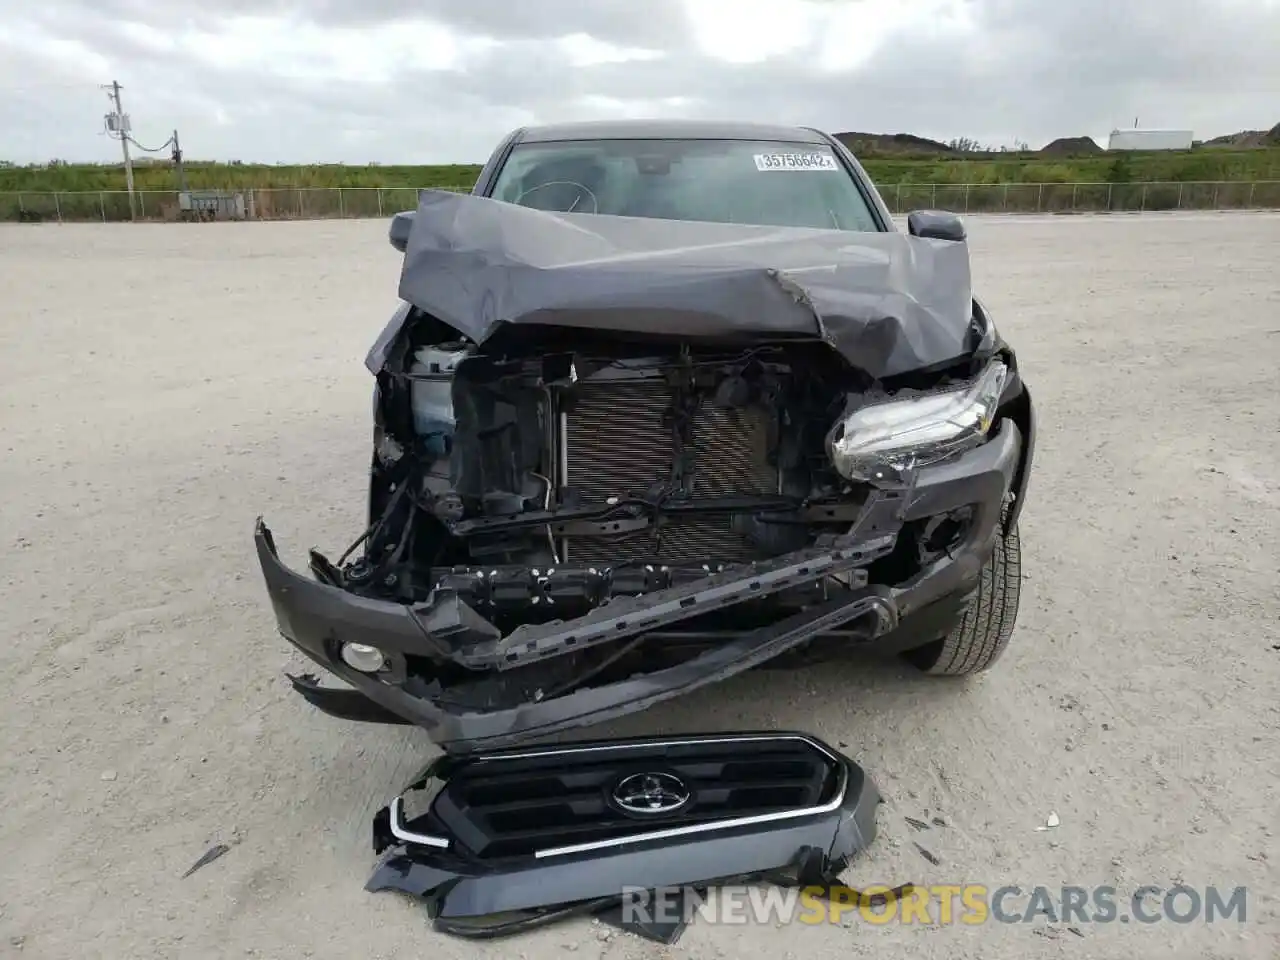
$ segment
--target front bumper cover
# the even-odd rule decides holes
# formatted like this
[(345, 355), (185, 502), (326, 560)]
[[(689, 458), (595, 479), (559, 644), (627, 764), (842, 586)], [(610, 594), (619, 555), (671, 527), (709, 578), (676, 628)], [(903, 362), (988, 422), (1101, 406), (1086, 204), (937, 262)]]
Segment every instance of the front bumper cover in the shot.
[[(438, 759), (409, 786), (406, 796), (425, 795), (431, 803), (419, 816), (405, 816), (406, 795), (396, 798), (373, 818), (374, 851), (383, 855), (365, 889), (396, 890), (424, 900), (439, 929), (467, 936), (495, 936), (572, 913), (601, 913), (629, 900), (635, 908), (647, 890), (703, 887), (720, 881), (762, 879), (785, 884), (829, 887), (851, 857), (874, 841), (879, 791), (858, 765), (821, 741), (805, 734), (785, 732), (716, 734), (567, 743), (546, 748)], [(615, 800), (625, 785), (655, 775), (674, 785), (669, 812), (631, 816)]]
[[(851, 532), (834, 543), (648, 593), (642, 598), (621, 599), (573, 620), (520, 628), (504, 637), (454, 591), (438, 590), (429, 602), (412, 606), (364, 598), (295, 573), (281, 562), (269, 530), (259, 518), (255, 531), (256, 548), (281, 635), (319, 665), (349, 683), (354, 690), (327, 689), (308, 677), (294, 678), (295, 687), (313, 704), (337, 716), (414, 724), (424, 727), (448, 751), (495, 749), (637, 711), (748, 669), (842, 625), (868, 641), (891, 631), (910, 615), (972, 588), (990, 554), (1022, 454), (1023, 439), (1016, 423), (1006, 419), (987, 443), (951, 461), (917, 471), (909, 488), (875, 490)], [(468, 670), (504, 671), (601, 642), (632, 636), (750, 599), (819, 582), (840, 573), (855, 587), (773, 624), (746, 632), (681, 664), (606, 685), (496, 710), (464, 709), (396, 672), (373, 676), (351, 669), (339, 657), (343, 642), (360, 642), (396, 654), (452, 663)], [(892, 551), (903, 523), (944, 513), (971, 506), (974, 515), (963, 543), (905, 583), (888, 586), (867, 583), (865, 567)]]

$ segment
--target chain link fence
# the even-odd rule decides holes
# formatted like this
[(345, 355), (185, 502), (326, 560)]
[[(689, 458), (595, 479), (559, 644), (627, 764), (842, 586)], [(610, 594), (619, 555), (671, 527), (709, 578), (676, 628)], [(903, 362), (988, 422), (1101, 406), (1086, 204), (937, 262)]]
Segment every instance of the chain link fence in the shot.
[(942, 209), (965, 213), (1068, 213), (1256, 209), (1280, 209), (1280, 180), (1249, 181), (1094, 183), (918, 184), (891, 184), (879, 187), (882, 195), (895, 214), (921, 208)]
[[(1280, 209), (1280, 180), (1240, 181), (1109, 183), (881, 184), (880, 193), (895, 214), (925, 208), (967, 213), (1073, 213), (1256, 209)], [(133, 215), (127, 191), (81, 191), (73, 192), (0, 192), (0, 222), (170, 221), (211, 219), (213, 214), (183, 208), (178, 191), (135, 191)], [(417, 205), (417, 188), (306, 187), (249, 189), (201, 193), (243, 197), (246, 218), (269, 220), (387, 217)], [(470, 187), (460, 186), (448, 189), (464, 192)]]

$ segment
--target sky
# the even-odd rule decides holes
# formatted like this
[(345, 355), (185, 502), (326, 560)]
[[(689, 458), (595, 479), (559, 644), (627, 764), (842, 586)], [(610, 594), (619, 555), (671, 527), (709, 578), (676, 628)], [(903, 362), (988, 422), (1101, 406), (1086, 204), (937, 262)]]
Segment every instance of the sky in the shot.
[(0, 0), (0, 161), (118, 161), (120, 145), (101, 133), (108, 102), (100, 85), (117, 80), (138, 142), (160, 147), (176, 127), (187, 158), (277, 162), (481, 163), (502, 135), (517, 126), (570, 120), (650, 116), (755, 120), (816, 126), (830, 131), (907, 132), (942, 140), (965, 136), (984, 144), (1040, 146), (1058, 136), (1092, 135), (1103, 145), (1114, 127), (1191, 129), (1198, 139), (1280, 123), (1280, 0), (571, 0)]

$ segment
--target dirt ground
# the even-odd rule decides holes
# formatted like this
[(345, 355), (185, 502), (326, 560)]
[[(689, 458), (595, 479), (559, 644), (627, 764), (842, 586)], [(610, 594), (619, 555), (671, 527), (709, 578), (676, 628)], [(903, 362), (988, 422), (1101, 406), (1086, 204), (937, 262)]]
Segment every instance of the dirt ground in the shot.
[[(669, 949), (579, 921), (487, 945), (437, 937), (419, 907), (394, 895), (362, 892), (371, 864), (368, 818), (433, 752), (423, 733), (341, 723), (313, 711), (288, 691), (281, 671), (300, 665), (277, 635), (250, 544), (254, 516), (265, 513), (289, 562), (300, 563), (308, 546), (340, 550), (361, 527), (370, 438), (367, 348), (394, 304), (398, 259), (385, 240), (385, 221), (0, 228), (1, 479), (0, 728), (0, 955), (26, 958), (313, 957), (784, 957), (1274, 957), (1279, 955), (1280, 805), (1280, 216), (1268, 215), (972, 219), (978, 288), (1020, 354), (1042, 417), (1038, 461), (1023, 522), (1025, 585), (1021, 618), (1010, 652), (991, 673), (968, 684), (926, 680), (895, 664), (861, 661), (793, 675), (759, 673), (594, 733), (798, 727), (840, 744), (870, 771), (886, 793), (877, 844), (846, 873), (853, 884), (1112, 885), (1121, 901), (1138, 886), (1248, 887), (1247, 921), (1059, 924), (736, 926), (697, 922)], [(185, 880), (182, 872), (218, 842), (231, 850)], [(903, 818), (945, 821), (920, 832)]]

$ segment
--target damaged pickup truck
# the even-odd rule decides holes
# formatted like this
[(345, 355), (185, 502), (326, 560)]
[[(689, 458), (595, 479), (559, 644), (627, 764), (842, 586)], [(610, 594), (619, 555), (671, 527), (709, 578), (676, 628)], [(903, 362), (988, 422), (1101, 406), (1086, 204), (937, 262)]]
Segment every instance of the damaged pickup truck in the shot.
[(394, 218), (389, 241), (403, 253), (399, 307), (365, 361), (376, 379), (367, 529), (337, 561), (311, 551), (309, 578), (285, 567), (261, 519), (255, 543), (281, 634), (347, 687), (294, 677), (295, 688), (322, 711), (348, 719), (418, 724), (454, 754), (502, 747), (640, 710), (764, 663), (801, 664), (862, 649), (901, 654), (928, 674), (963, 675), (988, 667), (1003, 651), (1015, 626), (1020, 584), (1019, 517), (1032, 464), (1035, 415), (1014, 354), (973, 292), (964, 224), (950, 214), (919, 210), (901, 232), (862, 167), (839, 142), (814, 130), (751, 125), (630, 121), (520, 130), (497, 148), (470, 195), (424, 190), (417, 209)]

